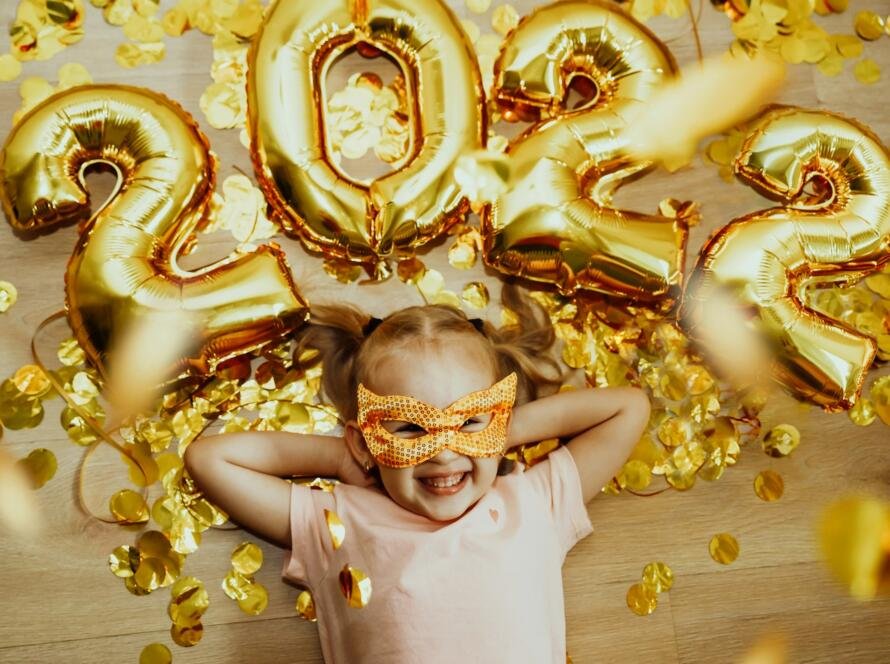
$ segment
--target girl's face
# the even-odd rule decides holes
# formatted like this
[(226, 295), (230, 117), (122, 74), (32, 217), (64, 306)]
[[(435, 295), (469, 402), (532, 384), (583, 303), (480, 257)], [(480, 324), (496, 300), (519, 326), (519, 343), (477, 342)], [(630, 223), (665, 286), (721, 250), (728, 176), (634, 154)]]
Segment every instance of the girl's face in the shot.
[[(497, 379), (490, 361), (484, 352), (462, 335), (454, 336), (455, 342), (412, 349), (401, 349), (378, 364), (379, 370), (365, 385), (379, 395), (395, 394), (411, 396), (442, 409), (468, 393), (489, 388)], [(436, 456), (413, 467), (395, 469), (377, 464), (384, 487), (392, 499), (404, 508), (437, 521), (446, 521), (458, 518), (478, 501), (494, 482), (501, 457), (472, 457), (460, 454), (446, 448)], [(383, 421), (383, 426), (397, 437), (412, 438), (424, 434), (424, 430), (412, 423), (399, 421)], [(490, 422), (491, 413), (470, 418), (462, 428), (463, 432), (481, 431)], [(359, 462), (373, 459), (365, 444)], [(460, 480), (456, 485), (439, 488), (434, 483), (452, 484), (454, 480)], [(354, 431), (361, 435), (353, 420)]]

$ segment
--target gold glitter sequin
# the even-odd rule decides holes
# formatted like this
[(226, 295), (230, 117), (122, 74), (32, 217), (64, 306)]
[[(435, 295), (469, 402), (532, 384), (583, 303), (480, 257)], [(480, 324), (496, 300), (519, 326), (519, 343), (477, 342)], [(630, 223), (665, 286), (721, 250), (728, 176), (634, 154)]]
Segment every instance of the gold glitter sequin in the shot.
[(38, 489), (44, 486), (48, 481), (54, 477), (58, 467), (57, 459), (52, 451), (44, 448), (39, 448), (31, 451), (25, 458), (21, 459), (17, 462), (18, 466), (23, 469), (30, 480), (32, 488)]
[(296, 602), (295, 609), (302, 619), (312, 622), (317, 622), (316, 610), (313, 597), (308, 590), (304, 590), (299, 593)]
[(324, 513), (327, 526), (330, 536), (333, 548), (335, 550), (339, 549), (346, 535), (345, 527), (337, 514), (331, 510), (324, 509)]
[(643, 616), (651, 614), (657, 606), (658, 600), (657, 593), (651, 588), (641, 583), (638, 583), (633, 585), (627, 590), (626, 601), (628, 607), (634, 613), (639, 616)]
[(739, 546), (735, 537), (728, 533), (720, 533), (712, 537), (709, 543), (709, 552), (712, 559), (721, 564), (728, 565), (736, 560), (739, 554)]
[(144, 647), (139, 656), (139, 664), (172, 664), (172, 655), (168, 647), (159, 643), (153, 643)]
[[(358, 421), (372, 454), (381, 464), (392, 467), (406, 467), (418, 464), (434, 456), (446, 446), (461, 454), (473, 456), (492, 456), (502, 453), (505, 445), (507, 421), (515, 399), (517, 376), (512, 372), (491, 387), (468, 394), (442, 409), (405, 395), (377, 395), (360, 383), (358, 390)], [(384, 428), (382, 423), (387, 420), (413, 422), (425, 429), (424, 435), (412, 438), (400, 438)], [(459, 430), (470, 417), (492, 412), (492, 419), (483, 430), (470, 433)]]
[(649, 588), (657, 593), (669, 591), (673, 585), (674, 577), (673, 572), (669, 566), (662, 562), (653, 562), (646, 565), (642, 572), (642, 585)]
[(489, 300), (489, 293), (487, 288), (483, 282), (475, 281), (466, 284), (462, 290), (461, 295), (462, 302), (475, 309), (483, 309), (488, 306)]
[(852, 596), (861, 600), (872, 599), (877, 593), (890, 595), (890, 504), (875, 498), (848, 496), (834, 501), (823, 510), (819, 524), (819, 538), (825, 561), (833, 573), (846, 587)]
[(775, 471), (765, 470), (758, 473), (754, 481), (754, 491), (759, 498), (767, 502), (776, 501), (782, 497), (784, 490), (784, 481), (781, 475)]
[(769, 456), (776, 457), (782, 457), (787, 456), (795, 450), (800, 442), (800, 434), (795, 426), (788, 424), (782, 424), (773, 428), (767, 433), (762, 442), (763, 449)]
[(372, 591), (371, 579), (366, 576), (362, 571), (346, 563), (339, 574), (339, 580), (341, 592), (346, 599), (349, 605), (354, 608), (364, 608), (370, 602)]
[(132, 524), (148, 522), (149, 517), (149, 510), (145, 500), (142, 495), (131, 490), (126, 489), (117, 492), (110, 498), (109, 505), (109, 510), (120, 523)]

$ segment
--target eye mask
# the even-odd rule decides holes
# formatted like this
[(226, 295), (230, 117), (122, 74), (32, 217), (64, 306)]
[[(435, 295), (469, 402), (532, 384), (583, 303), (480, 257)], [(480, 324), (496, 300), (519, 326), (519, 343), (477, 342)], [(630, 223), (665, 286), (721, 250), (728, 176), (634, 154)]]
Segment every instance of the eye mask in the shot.
[[(438, 408), (409, 396), (399, 395), (377, 395), (360, 383), (358, 387), (358, 423), (372, 454), (379, 463), (388, 467), (399, 468), (414, 466), (435, 456), (447, 447), (457, 453), (475, 457), (490, 457), (500, 455), (506, 447), (507, 424), (515, 399), (517, 375), (513, 372), (489, 388), (467, 394), (443, 409)], [(381, 423), (388, 420), (410, 422), (422, 427), (428, 433), (412, 438), (402, 438), (388, 431)], [(473, 432), (460, 431), (468, 418), (489, 413), (493, 415), (484, 430)]]

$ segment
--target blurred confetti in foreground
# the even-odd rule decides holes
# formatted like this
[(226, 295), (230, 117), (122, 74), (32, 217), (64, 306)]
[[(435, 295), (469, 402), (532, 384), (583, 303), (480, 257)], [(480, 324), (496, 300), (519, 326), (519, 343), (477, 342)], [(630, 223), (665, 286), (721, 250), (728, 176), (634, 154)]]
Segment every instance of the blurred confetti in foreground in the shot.
[(739, 664), (784, 664), (788, 661), (787, 656), (787, 638), (784, 634), (778, 633), (766, 635), (760, 638), (749, 651), (748, 650), (739, 662)]
[(668, 82), (628, 120), (628, 127), (624, 133), (629, 149), (637, 158), (660, 161), (671, 171), (689, 163), (695, 154), (699, 141), (706, 136), (736, 125), (752, 115), (776, 93), (784, 77), (784, 67), (780, 59), (762, 55), (750, 58), (743, 55), (733, 57), (725, 55), (703, 61), (700, 67), (693, 65), (679, 78)]
[(823, 557), (832, 573), (846, 588), (850, 595), (859, 600), (867, 600), (879, 595), (890, 595), (890, 502), (875, 498), (859, 496), (848, 496), (835, 500), (822, 510), (819, 526), (819, 536)]
[(0, 447), (0, 525), (16, 536), (24, 538), (32, 538), (37, 534), (42, 523), (33, 491), (32, 479), (27, 468), (13, 458), (7, 451)]

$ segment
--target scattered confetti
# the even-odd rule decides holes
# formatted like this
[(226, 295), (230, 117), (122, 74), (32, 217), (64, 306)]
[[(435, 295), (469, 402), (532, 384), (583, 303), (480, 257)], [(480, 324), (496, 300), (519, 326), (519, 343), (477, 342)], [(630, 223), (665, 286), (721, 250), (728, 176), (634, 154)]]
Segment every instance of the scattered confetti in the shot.
[(800, 442), (800, 434), (795, 426), (788, 424), (781, 424), (770, 430), (763, 439), (762, 444), (763, 449), (769, 456), (776, 457), (782, 457), (787, 456), (795, 450)]
[(52, 451), (44, 448), (39, 448), (31, 451), (25, 458), (21, 459), (16, 463), (23, 469), (29, 478), (32, 489), (38, 489), (44, 486), (48, 481), (54, 477), (58, 467), (56, 456)]
[(158, 643), (153, 643), (144, 647), (140, 654), (139, 660), (139, 664), (172, 664), (172, 655), (169, 649), (165, 645)]
[(263, 560), (263, 553), (259, 546), (250, 542), (243, 542), (234, 550), (231, 556), (232, 567), (239, 573), (246, 576), (254, 575), (261, 568)]
[(670, 567), (664, 563), (660, 562), (653, 562), (645, 566), (642, 573), (642, 585), (649, 588), (657, 593), (669, 591), (672, 587), (674, 578), (673, 573)]
[(489, 293), (484, 283), (480, 282), (470, 282), (466, 284), (461, 293), (461, 298), (464, 303), (475, 309), (483, 309), (487, 307), (489, 302)]
[(343, 595), (347, 600), (350, 607), (357, 608), (363, 608), (369, 603), (372, 591), (371, 580), (360, 570), (346, 563), (340, 572), (339, 577), (340, 587)]
[(519, 15), (516, 9), (512, 5), (506, 4), (502, 4), (495, 8), (492, 14), (491, 23), (493, 29), (498, 33), (502, 35), (506, 35), (517, 26), (519, 19)]
[(854, 496), (849, 496), (833, 501), (822, 510), (819, 527), (819, 537), (824, 558), (834, 575), (845, 585), (852, 596), (861, 600), (871, 599), (878, 594), (890, 594), (890, 549), (886, 546), (890, 538), (890, 504), (874, 498)]
[(784, 481), (782, 477), (779, 473), (769, 470), (765, 470), (758, 473), (754, 480), (754, 490), (757, 496), (762, 500), (768, 502), (776, 501), (782, 497), (784, 490)]
[(652, 588), (640, 583), (638, 583), (631, 586), (627, 592), (626, 599), (627, 606), (634, 613), (639, 616), (643, 616), (651, 614), (657, 606), (658, 600), (657, 594)]
[(18, 295), (17, 290), (12, 283), (5, 281), (0, 281), (0, 313), (4, 313), (7, 311), (16, 303)]
[(310, 622), (316, 622), (317, 620), (316, 611), (313, 598), (311, 594), (308, 590), (302, 590), (297, 597), (295, 608), (300, 617)]
[(474, 13), (478, 14), (482, 14), (486, 12), (489, 8), (491, 4), (491, 0), (466, 0), (466, 5), (469, 10)]
[(866, 58), (856, 63), (853, 69), (856, 79), (863, 84), (873, 84), (880, 80), (881, 74), (879, 65), (874, 60)]
[(510, 163), (508, 157), (501, 152), (493, 150), (480, 150), (470, 154), (459, 157), (455, 166), (454, 176), (464, 195), (470, 200), (473, 210), (478, 213), (484, 205), (493, 202), (508, 188), (510, 181)]
[(721, 564), (727, 565), (733, 562), (737, 559), (739, 552), (739, 546), (737, 540), (731, 535), (727, 533), (722, 533), (713, 536), (709, 543), (709, 552), (713, 560)]
[(324, 513), (327, 526), (331, 539), (332, 545), (334, 550), (339, 549), (344, 539), (346, 534), (344, 525), (335, 512), (325, 509)]
[(119, 523), (126, 524), (134, 524), (147, 522), (149, 518), (149, 509), (144, 497), (142, 495), (131, 490), (126, 489), (117, 492), (111, 498), (109, 502), (109, 510)]
[(867, 41), (873, 41), (878, 39), (885, 34), (885, 23), (883, 19), (873, 11), (859, 11), (854, 18), (854, 28), (858, 36)]

